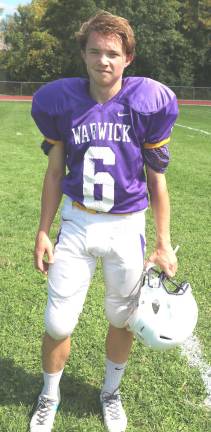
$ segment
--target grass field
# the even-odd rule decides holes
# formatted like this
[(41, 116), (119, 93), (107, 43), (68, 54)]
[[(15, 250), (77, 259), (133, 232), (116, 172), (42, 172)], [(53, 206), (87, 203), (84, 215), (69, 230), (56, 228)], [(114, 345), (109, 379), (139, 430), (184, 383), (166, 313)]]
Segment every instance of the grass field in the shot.
[[(42, 180), (47, 161), (39, 149), (41, 137), (30, 117), (30, 103), (0, 102), (0, 109), (0, 185), (1, 212), (0, 217), (0, 239), (1, 243), (0, 258), (0, 318), (1, 322), (0, 337), (0, 432), (27, 432), (31, 409), (42, 384), (40, 357), (41, 338), (43, 330), (43, 315), (46, 299), (46, 279), (33, 269), (33, 245), (38, 222)], [(181, 245), (178, 254), (179, 263), (178, 280), (190, 279), (199, 308), (199, 319), (196, 333), (201, 343), (204, 358), (207, 363), (211, 363), (211, 232), (211, 107), (183, 106), (178, 123), (192, 128), (207, 131), (210, 135), (191, 129), (175, 126), (171, 143), (172, 162), (167, 173), (172, 206), (172, 233), (173, 245)], [(179, 348), (163, 353), (154, 352), (135, 342), (126, 373), (122, 385), (122, 396), (128, 416), (128, 432), (211, 432), (211, 412), (202, 404), (207, 394), (198, 368), (191, 368)], [(54, 432), (104, 432), (99, 403), (99, 390), (103, 379), (104, 359), (104, 341), (107, 328), (103, 308), (103, 281), (99, 262), (79, 324), (73, 336), (71, 361), (67, 363), (61, 384), (62, 402), (55, 423)], [(153, 246), (154, 233), (150, 211), (148, 211), (148, 254)], [(56, 234), (58, 217), (52, 231), (52, 240)]]

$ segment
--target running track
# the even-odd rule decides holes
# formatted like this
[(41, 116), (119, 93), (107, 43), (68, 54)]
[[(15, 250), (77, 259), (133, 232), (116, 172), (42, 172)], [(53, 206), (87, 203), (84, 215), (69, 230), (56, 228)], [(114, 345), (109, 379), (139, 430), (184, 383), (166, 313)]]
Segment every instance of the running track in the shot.
[[(211, 100), (183, 100), (181, 99), (177, 102), (181, 105), (192, 105), (207, 106), (211, 106)], [(32, 100), (32, 96), (18, 96), (4, 95), (0, 95), (0, 101), (30, 101)]]

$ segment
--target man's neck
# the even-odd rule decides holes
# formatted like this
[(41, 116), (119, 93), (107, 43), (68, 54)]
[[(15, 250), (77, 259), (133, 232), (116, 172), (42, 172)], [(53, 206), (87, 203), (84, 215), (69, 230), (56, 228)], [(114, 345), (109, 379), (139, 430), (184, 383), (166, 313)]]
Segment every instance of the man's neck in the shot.
[(89, 87), (90, 94), (93, 99), (100, 104), (102, 104), (113, 98), (121, 89), (122, 85), (122, 81), (118, 81), (118, 82), (113, 85), (115, 86), (110, 87), (104, 86), (106, 87), (99, 86), (95, 83), (90, 82), (90, 89)]

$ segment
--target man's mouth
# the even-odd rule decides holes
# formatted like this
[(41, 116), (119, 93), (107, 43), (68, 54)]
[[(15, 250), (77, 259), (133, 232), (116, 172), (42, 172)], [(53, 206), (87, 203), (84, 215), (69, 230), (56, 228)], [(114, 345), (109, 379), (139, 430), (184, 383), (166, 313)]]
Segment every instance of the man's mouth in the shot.
[(102, 69), (104, 70), (98, 69), (94, 70), (99, 73), (103, 73), (110, 74), (111, 72), (107, 70)]

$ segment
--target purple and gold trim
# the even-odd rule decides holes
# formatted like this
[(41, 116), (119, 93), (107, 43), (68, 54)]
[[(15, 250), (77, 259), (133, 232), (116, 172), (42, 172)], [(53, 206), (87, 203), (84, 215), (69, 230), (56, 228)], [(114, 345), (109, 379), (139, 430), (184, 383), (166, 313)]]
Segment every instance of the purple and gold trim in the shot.
[(45, 140), (50, 144), (56, 145), (57, 144), (62, 144), (62, 141), (58, 140), (54, 140), (47, 137), (44, 137)]
[(170, 137), (167, 138), (157, 143), (144, 143), (144, 149), (153, 149), (161, 147), (164, 145), (165, 145), (170, 142)]

